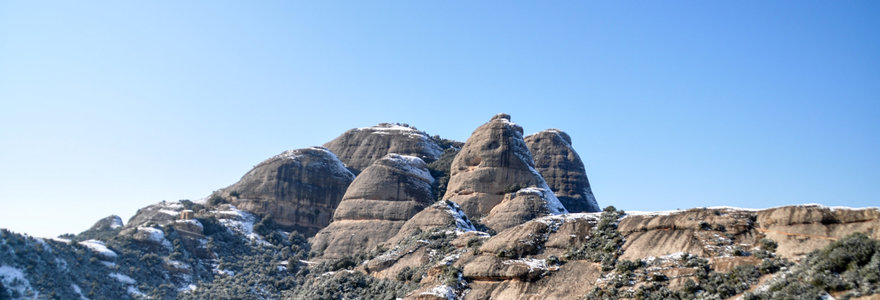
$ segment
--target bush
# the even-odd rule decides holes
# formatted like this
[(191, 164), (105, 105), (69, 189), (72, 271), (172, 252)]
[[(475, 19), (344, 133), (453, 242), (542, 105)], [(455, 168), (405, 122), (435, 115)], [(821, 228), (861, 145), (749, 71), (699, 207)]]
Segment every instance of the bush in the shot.
[(624, 242), (624, 238), (617, 230), (618, 222), (625, 212), (616, 210), (613, 206), (608, 206), (603, 211), (597, 224), (591, 231), (590, 238), (582, 245), (568, 249), (564, 254), (564, 258), (568, 260), (589, 260), (595, 262), (601, 262), (604, 270), (613, 270), (618, 258), (622, 253), (620, 248)]
[(778, 246), (778, 244), (774, 241), (770, 239), (764, 239), (760, 240), (760, 246), (761, 250), (762, 250), (770, 252), (775, 252)]

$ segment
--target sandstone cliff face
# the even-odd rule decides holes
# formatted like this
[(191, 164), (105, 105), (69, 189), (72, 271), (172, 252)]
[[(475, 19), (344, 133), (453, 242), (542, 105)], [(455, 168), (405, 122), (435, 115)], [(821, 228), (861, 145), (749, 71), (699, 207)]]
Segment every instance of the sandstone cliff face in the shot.
[(381, 123), (376, 126), (352, 129), (324, 145), (328, 149), (337, 155), (346, 166), (358, 173), (388, 153), (395, 153), (403, 155), (416, 156), (429, 163), (437, 159), (443, 153), (443, 149), (430, 137), (425, 133), (408, 126), (386, 123)]
[(525, 137), (525, 141), (534, 158), (535, 169), (540, 173), (560, 201), (568, 211), (573, 213), (582, 212), (597, 212), (601, 210), (594, 196), (582, 161), (577, 153), (572, 147), (570, 135), (560, 130), (548, 129)]
[(395, 235), (404, 223), (433, 202), (436, 197), (430, 187), (434, 180), (428, 171), (425, 162), (417, 157), (400, 155), (391, 153), (369, 166), (353, 181), (333, 216), (333, 222), (317, 234), (312, 241), (312, 248), (326, 259), (333, 259), (371, 250)]
[(833, 241), (855, 232), (864, 232), (874, 239), (880, 239), (880, 210), (874, 209), (862, 209), (832, 208), (817, 206), (788, 206), (758, 211), (757, 216), (757, 226), (756, 230), (768, 238), (775, 240), (779, 245), (778, 253), (786, 257), (795, 258), (801, 257), (811, 251), (825, 246)]
[(313, 147), (287, 151), (261, 163), (244, 175), (240, 181), (216, 193), (220, 197), (228, 199), (239, 209), (270, 218), (274, 223), (287, 230), (295, 230), (310, 237), (329, 224), (332, 215), (350, 183), (354, 180), (354, 176), (333, 153), (324, 148)]
[[(543, 178), (534, 168), (531, 155), (522, 137), (522, 127), (510, 122), (510, 115), (498, 114), (487, 123), (476, 129), (452, 162), (449, 181), (444, 199), (458, 203), (470, 219), (480, 219), (484, 216), (489, 215), (493, 208), (501, 202), (507, 193), (512, 193), (527, 187), (543, 188), (550, 190)], [(549, 195), (548, 200), (558, 204), (558, 199), (553, 195)], [(565, 213), (566, 211), (559, 205), (560, 210), (551, 211), (548, 213)]]
[(538, 217), (548, 215), (552, 212), (557, 212), (564, 209), (551, 199), (552, 195), (552, 191), (540, 188), (531, 187), (522, 189), (514, 193), (505, 194), (503, 200), (491, 210), (489, 214), (483, 219), (483, 223), (488, 227), (499, 232)]

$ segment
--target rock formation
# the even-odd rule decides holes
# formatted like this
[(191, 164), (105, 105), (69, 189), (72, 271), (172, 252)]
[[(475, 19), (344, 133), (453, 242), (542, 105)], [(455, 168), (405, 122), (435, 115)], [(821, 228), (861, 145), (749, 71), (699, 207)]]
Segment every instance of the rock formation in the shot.
[(138, 210), (129, 220), (124, 227), (127, 229), (153, 224), (160, 225), (170, 224), (179, 217), (180, 212), (186, 208), (180, 201), (163, 201), (145, 207)]
[(348, 130), (340, 136), (324, 145), (328, 149), (337, 155), (342, 162), (357, 173), (389, 153), (395, 153), (403, 155), (416, 156), (429, 163), (437, 159), (443, 153), (443, 149), (427, 134), (407, 125), (381, 123), (375, 126)]
[[(543, 178), (534, 168), (532, 157), (522, 137), (522, 127), (510, 121), (510, 115), (500, 114), (475, 130), (452, 162), (450, 173), (450, 179), (444, 199), (458, 203), (471, 220), (478, 220), (487, 215), (503, 200), (506, 194), (516, 192), (523, 188), (534, 187), (550, 190)], [(552, 193), (546, 200), (552, 204), (548, 213), (566, 213)]]
[(287, 151), (259, 164), (242, 177), (240, 181), (214, 194), (228, 200), (238, 208), (255, 214), (262, 217), (269, 217), (274, 223), (287, 230), (295, 230), (310, 237), (329, 224), (332, 215), (350, 183), (354, 180), (354, 176), (333, 153), (324, 148), (314, 147)]
[(107, 217), (103, 218), (98, 221), (88, 230), (91, 231), (105, 231), (118, 229), (122, 227), (123, 225), (122, 219), (116, 215), (112, 215)]
[(600, 208), (594, 196), (582, 161), (577, 153), (572, 147), (570, 135), (560, 130), (548, 129), (525, 137), (525, 141), (534, 159), (535, 168), (542, 176), (560, 201), (568, 211), (573, 213), (582, 212), (599, 212)]
[(400, 155), (391, 153), (384, 156), (365, 169), (351, 184), (334, 214), (332, 223), (317, 234), (312, 241), (312, 249), (327, 259), (339, 258), (371, 250), (395, 235), (404, 223), (433, 202), (436, 197), (432, 192), (431, 185), (434, 180), (428, 171), (425, 162), (417, 157)]
[(525, 188), (513, 193), (505, 194), (503, 200), (491, 210), (489, 214), (483, 219), (483, 223), (490, 228), (499, 232), (538, 217), (561, 211), (563, 208), (558, 205), (554, 207), (553, 204), (559, 202), (554, 202), (551, 198), (553, 195), (549, 189), (537, 188)]
[[(880, 239), (880, 209), (838, 209), (806, 205), (757, 210), (729, 208), (699, 208), (682, 211), (628, 214), (619, 220), (618, 232), (624, 236), (620, 260), (639, 261), (636, 272), (648, 272), (634, 277), (629, 289), (625, 283), (619, 290), (638, 290), (639, 286), (652, 284), (656, 278), (667, 283), (670, 289), (681, 289), (689, 279), (708, 285), (699, 278), (700, 267), (692, 265), (696, 260), (684, 259), (690, 257), (705, 258), (714, 270), (721, 273), (733, 271), (738, 266), (750, 267), (764, 264), (776, 258), (758, 258), (755, 253), (768, 238), (778, 243), (776, 255), (797, 261), (809, 253), (855, 232), (864, 232), (872, 239)], [(615, 283), (607, 278), (621, 275), (621, 270), (603, 270), (599, 263), (571, 257), (562, 264), (556, 264), (570, 249), (591, 240), (607, 238), (595, 235), (600, 213), (577, 213), (542, 217), (520, 224), (482, 241), (477, 249), (460, 244), (452, 251), (454, 260), (437, 262), (428, 268), (427, 274), (435, 274), (452, 266), (460, 271), (460, 278), (468, 283), (465, 289), (448, 292), (462, 299), (581, 299), (595, 287)], [(420, 288), (408, 295), (405, 299), (433, 299), (438, 286), (448, 286), (444, 278), (428, 276), (422, 279)], [(416, 251), (402, 256), (395, 264), (384, 265), (385, 270), (399, 270), (398, 264), (416, 265), (408, 257), (415, 255)], [(762, 283), (751, 283), (752, 291)], [(762, 281), (774, 275), (762, 275)], [(388, 271), (373, 274), (380, 277)]]

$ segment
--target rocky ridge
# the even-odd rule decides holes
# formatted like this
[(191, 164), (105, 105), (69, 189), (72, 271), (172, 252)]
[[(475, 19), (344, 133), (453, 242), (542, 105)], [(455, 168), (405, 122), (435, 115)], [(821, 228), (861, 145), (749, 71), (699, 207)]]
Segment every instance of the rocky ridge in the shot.
[[(493, 208), (500, 204), (507, 193), (518, 193), (521, 189), (534, 187), (550, 191), (542, 176), (535, 170), (532, 156), (522, 137), (523, 128), (510, 121), (510, 115), (499, 114), (473, 132), (451, 164), (450, 179), (443, 199), (458, 203), (471, 220), (480, 220), (492, 213)], [(539, 200), (546, 209), (528, 209), (534, 214), (558, 214), (567, 212), (553, 193), (548, 193)], [(495, 224), (510, 224), (515, 222), (498, 220), (500, 215), (489, 219), (496, 219)], [(527, 204), (518, 200), (517, 204)], [(500, 211), (510, 211), (508, 208)]]
[(556, 196), (569, 212), (575, 213), (580, 212), (597, 212), (601, 210), (594, 196), (581, 158), (573, 148), (570, 136), (563, 131), (556, 129), (548, 129), (525, 137), (524, 140), (533, 156), (535, 167), (545, 180), (550, 188), (554, 191)]
[(358, 173), (387, 154), (392, 153), (418, 157), (428, 163), (438, 160), (444, 149), (426, 133), (406, 124), (381, 123), (371, 127), (356, 128), (347, 131), (340, 136), (324, 145), (327, 149), (336, 154), (345, 165)]
[[(603, 212), (568, 213), (598, 210), (582, 162), (564, 131), (546, 130), (523, 138), (523, 129), (503, 113), (476, 129), (464, 145), (428, 135), (408, 126), (387, 124), (351, 130), (323, 147), (290, 150), (258, 164), (238, 182), (214, 193), (204, 201), (165, 201), (142, 208), (125, 225), (115, 215), (103, 219), (84, 232), (59, 239), (38, 239), (0, 229), (0, 298), (210, 299), (215, 298), (276, 299), (723, 299), (742, 297), (748, 299), (856, 297), (875, 300), (880, 292), (880, 209), (829, 208), (817, 205), (798, 205), (759, 210), (721, 207), (659, 212), (623, 212), (607, 206)], [(435, 200), (444, 187), (443, 200)]]

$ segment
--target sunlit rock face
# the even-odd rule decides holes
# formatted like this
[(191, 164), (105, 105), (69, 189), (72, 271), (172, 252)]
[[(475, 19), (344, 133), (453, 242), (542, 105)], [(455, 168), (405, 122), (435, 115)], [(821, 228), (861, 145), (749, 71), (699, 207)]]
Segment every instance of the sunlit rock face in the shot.
[[(551, 190), (534, 167), (532, 156), (522, 136), (523, 128), (510, 121), (510, 115), (499, 114), (475, 130), (452, 162), (450, 172), (451, 176), (444, 199), (458, 203), (470, 219), (479, 220), (488, 215), (504, 199), (506, 194), (514, 193), (524, 188), (533, 187)], [(552, 193), (547, 198), (553, 208), (547, 213), (562, 213), (566, 212)]]
[(239, 209), (247, 211), (261, 217), (268, 217), (281, 228), (287, 230), (295, 230), (310, 237), (329, 224), (334, 211), (340, 202), (346, 190), (355, 177), (334, 154), (324, 148), (313, 147), (287, 151), (261, 163), (246, 174), (236, 183), (222, 190), (218, 191), (216, 195), (228, 200)]
[(376, 161), (362, 172), (351, 184), (334, 214), (332, 223), (317, 234), (312, 242), (313, 249), (327, 259), (339, 258), (371, 250), (381, 243), (396, 235), (405, 222), (431, 204), (436, 198), (431, 187), (434, 179), (430, 174), (424, 161), (418, 157), (401, 155), (391, 153)]
[(593, 194), (585, 169), (584, 164), (577, 152), (573, 149), (570, 136), (561, 130), (549, 129), (525, 137), (525, 141), (533, 157), (536, 170), (540, 173), (559, 200), (569, 212), (599, 212), (600, 208)]

